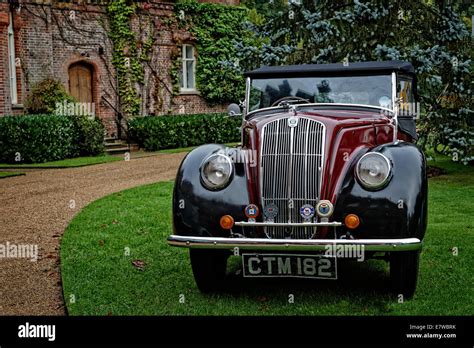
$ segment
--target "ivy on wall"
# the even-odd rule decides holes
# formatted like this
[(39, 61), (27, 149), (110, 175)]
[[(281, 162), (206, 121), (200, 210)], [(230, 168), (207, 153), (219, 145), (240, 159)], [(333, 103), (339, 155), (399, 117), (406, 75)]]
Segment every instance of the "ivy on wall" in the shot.
[[(250, 45), (254, 43), (255, 36), (245, 25), (249, 19), (249, 10), (245, 8), (218, 4), (199, 3), (195, 0), (185, 0), (176, 2), (174, 18), (162, 19), (162, 26), (172, 31), (176, 29), (191, 33), (191, 42), (195, 45), (197, 54), (196, 75), (196, 86), (201, 95), (210, 106), (230, 102), (236, 102), (244, 98), (245, 84), (243, 73), (237, 58), (237, 43), (245, 42)], [(137, 33), (132, 26), (132, 22), (140, 7), (132, 0), (110, 0), (107, 6), (106, 14), (108, 21), (107, 34), (113, 44), (112, 63), (116, 71), (118, 83), (118, 94), (120, 99), (121, 111), (126, 115), (139, 115), (142, 102), (139, 86), (144, 84), (146, 67), (152, 67), (151, 57), (154, 43), (154, 28), (148, 30), (151, 34), (145, 36), (144, 40), (138, 40), (143, 33)], [(173, 83), (172, 95), (179, 95), (179, 79), (181, 67), (181, 56), (178, 50), (172, 53), (169, 75)], [(163, 101), (159, 100), (158, 104), (161, 109)], [(185, 42), (177, 42), (178, 45)]]
[[(248, 20), (249, 10), (241, 7), (229, 6), (219, 4), (199, 3), (193, 0), (178, 1), (175, 7), (175, 13), (179, 28), (187, 30), (193, 35), (197, 52), (196, 77), (196, 85), (202, 97), (211, 105), (240, 101), (244, 98), (245, 82), (237, 58), (237, 41), (251, 43), (254, 38), (253, 34), (246, 28), (245, 24)], [(179, 90), (179, 82), (180, 56), (174, 56), (170, 74), (175, 86), (174, 91)]]
[(180, 77), (182, 62), (182, 57), (180, 51), (175, 50), (177, 51), (172, 51), (170, 58), (171, 59), (170, 74), (171, 81), (173, 82), (172, 91), (172, 96), (175, 96), (179, 95), (180, 91)]
[[(109, 21), (109, 30), (108, 35), (114, 46), (112, 58), (112, 64), (115, 66), (118, 82), (120, 102), (122, 107), (122, 111), (127, 115), (139, 114), (141, 101), (136, 88), (136, 83), (143, 83), (144, 77), (144, 71), (141, 58), (138, 53), (136, 37), (131, 25), (131, 20), (136, 11), (136, 7), (135, 3), (127, 0), (111, 0), (107, 6), (107, 14)], [(147, 46), (151, 47), (152, 43), (147, 42)]]
[[(162, 23), (171, 30), (177, 28), (192, 35), (191, 43), (195, 45), (197, 53), (196, 76), (196, 85), (199, 92), (209, 105), (215, 105), (230, 102), (236, 102), (244, 98), (245, 82), (237, 57), (237, 42), (243, 42), (254, 43), (254, 35), (245, 25), (249, 19), (249, 10), (241, 7), (229, 6), (219, 4), (199, 3), (194, 0), (186, 0), (178, 2), (175, 6), (175, 17)], [(123, 113), (127, 115), (136, 115), (140, 113), (141, 97), (136, 86), (144, 83), (145, 75), (145, 66), (150, 59), (149, 55), (153, 48), (154, 42), (152, 34), (142, 42), (137, 41), (137, 34), (132, 27), (132, 20), (137, 11), (137, 5), (131, 0), (111, 0), (107, 6), (108, 30), (108, 35), (113, 44), (112, 62), (117, 74), (120, 102)], [(177, 51), (172, 54), (169, 74), (173, 83), (172, 95), (179, 95), (179, 79), (181, 67), (181, 54)], [(178, 45), (185, 42), (177, 42)]]

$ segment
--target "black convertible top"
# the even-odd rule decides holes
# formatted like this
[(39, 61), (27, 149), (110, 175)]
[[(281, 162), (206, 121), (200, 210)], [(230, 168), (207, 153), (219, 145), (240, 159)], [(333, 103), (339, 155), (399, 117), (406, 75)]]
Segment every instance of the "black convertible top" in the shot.
[(263, 78), (285, 76), (325, 76), (329, 75), (372, 74), (376, 74), (396, 72), (401, 72), (409, 74), (414, 74), (415, 72), (414, 68), (410, 62), (392, 60), (394, 61), (381, 61), (359, 62), (349, 62), (348, 66), (344, 66), (343, 63), (325, 64), (309, 64), (278, 66), (264, 66), (252, 71), (247, 72), (243, 75), (247, 77), (256, 78)]

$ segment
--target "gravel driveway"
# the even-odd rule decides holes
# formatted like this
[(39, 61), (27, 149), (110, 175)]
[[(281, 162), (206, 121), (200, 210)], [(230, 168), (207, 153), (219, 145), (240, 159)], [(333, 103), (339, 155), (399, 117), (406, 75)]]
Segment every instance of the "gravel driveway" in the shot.
[[(164, 154), (142, 158), (77, 168), (40, 170), (28, 171), (26, 176), (12, 177), (0, 180), (0, 315), (65, 315), (65, 310), (62, 294), (59, 261), (59, 250), (61, 237), (70, 220), (87, 204), (103, 196), (132, 187), (174, 178), (178, 167), (186, 153)], [(38, 245), (38, 261), (25, 258), (2, 257), (1, 247), (5, 256), (5, 248), (20, 245)]]

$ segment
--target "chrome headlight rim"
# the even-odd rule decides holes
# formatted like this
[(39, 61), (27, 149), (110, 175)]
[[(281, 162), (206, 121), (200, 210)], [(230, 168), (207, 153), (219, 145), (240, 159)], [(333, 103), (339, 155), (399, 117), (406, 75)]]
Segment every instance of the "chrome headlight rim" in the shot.
[[(355, 168), (355, 174), (358, 181), (362, 187), (368, 190), (379, 190), (383, 188), (390, 182), (392, 175), (392, 166), (390, 160), (383, 154), (378, 152), (374, 152), (370, 151), (363, 155), (357, 162)], [(360, 166), (363, 160), (371, 156), (377, 156), (383, 159), (386, 164), (388, 169), (386, 177), (384, 179), (381, 183), (375, 185), (367, 183), (360, 175)]]
[[(230, 157), (226, 155), (219, 153), (215, 153), (206, 157), (202, 162), (200, 166), (200, 174), (201, 182), (204, 187), (209, 190), (214, 191), (220, 190), (226, 187), (230, 183), (234, 173), (234, 166), (232, 161)], [(206, 175), (205, 176), (204, 169), (205, 165), (215, 158), (217, 158), (220, 157), (226, 161), (229, 165), (230, 171), (225, 181), (221, 185), (216, 185), (210, 181)]]

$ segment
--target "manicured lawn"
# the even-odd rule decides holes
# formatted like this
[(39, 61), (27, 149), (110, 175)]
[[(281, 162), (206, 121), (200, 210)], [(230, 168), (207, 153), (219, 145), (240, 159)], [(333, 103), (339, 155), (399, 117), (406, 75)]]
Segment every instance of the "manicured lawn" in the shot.
[(14, 172), (0, 172), (0, 179), (3, 178), (18, 176), (26, 175), (24, 173)]
[(79, 167), (110, 162), (124, 160), (124, 156), (118, 156), (102, 155), (100, 156), (84, 157), (80, 157), (49, 162), (42, 163), (24, 164), (0, 164), (0, 169), (11, 168), (62, 168)]
[[(373, 315), (474, 315), (474, 291), (473, 287), (474, 241), (472, 214), (474, 210), (474, 168), (455, 164), (441, 158), (430, 163), (447, 169), (448, 174), (429, 180), (429, 225), (422, 254), (418, 289), (413, 299), (400, 304), (389, 291), (388, 266), (384, 261), (374, 260), (364, 263), (341, 263), (338, 281), (267, 280), (249, 281), (234, 273), (240, 268), (238, 259), (232, 259), (229, 266), (228, 290), (216, 295), (203, 295), (196, 288), (192, 274), (187, 250), (169, 247), (166, 243), (167, 236), (172, 233), (171, 214), (172, 181), (139, 187), (109, 196), (92, 203), (76, 216), (67, 229), (61, 245), (61, 266), (65, 299), (70, 315)], [(453, 247), (458, 247), (459, 256), (453, 256)], [(294, 296), (294, 304), (288, 301), (290, 294)], [(76, 302), (70, 302), (73, 294)]]

